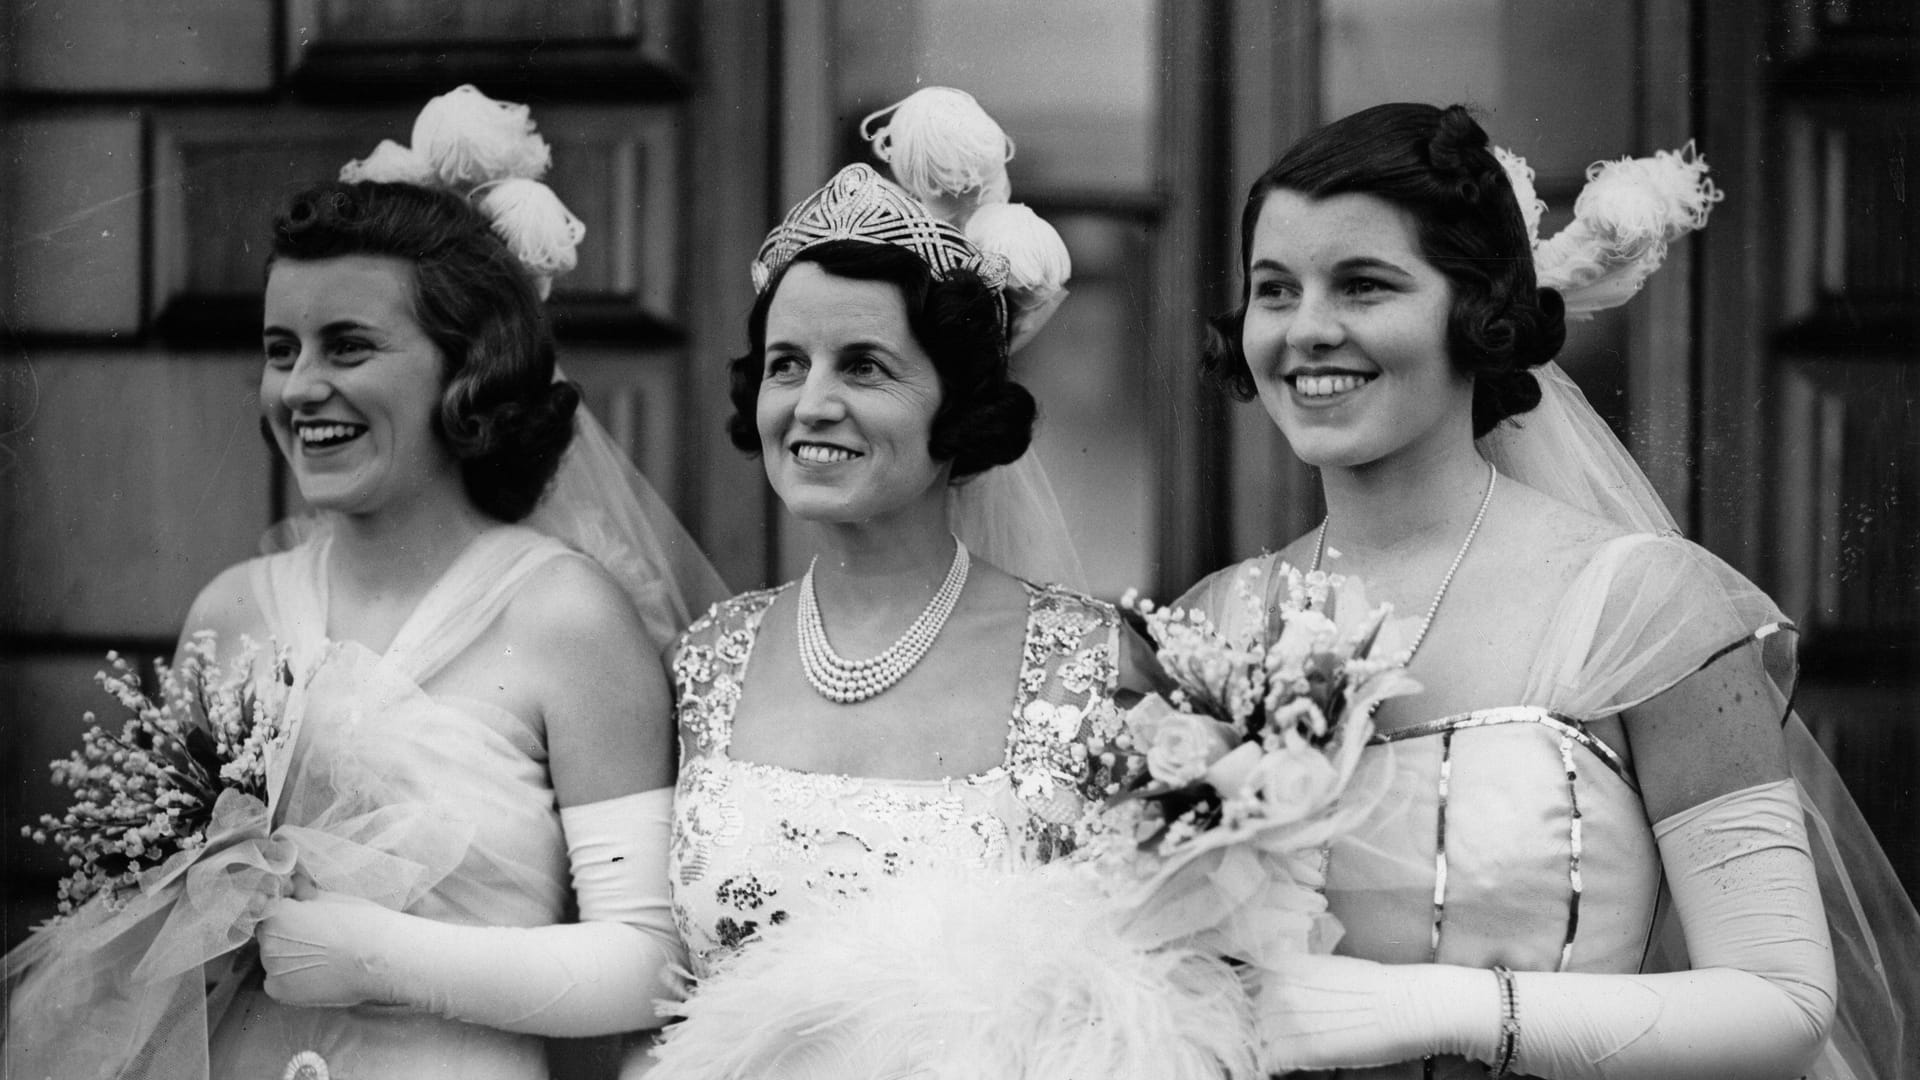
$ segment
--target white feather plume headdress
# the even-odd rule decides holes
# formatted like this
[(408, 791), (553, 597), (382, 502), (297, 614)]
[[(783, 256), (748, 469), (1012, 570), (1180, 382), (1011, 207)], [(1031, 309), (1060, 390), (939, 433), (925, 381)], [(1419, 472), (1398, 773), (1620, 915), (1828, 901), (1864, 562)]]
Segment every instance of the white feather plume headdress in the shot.
[(1500, 147), (1493, 150), (1513, 186), (1527, 228), (1539, 284), (1561, 293), (1568, 317), (1583, 318), (1628, 301), (1663, 262), (1670, 242), (1705, 225), (1713, 205), (1726, 197), (1708, 178), (1708, 166), (1691, 141), (1679, 150), (1660, 151), (1650, 157), (1595, 162), (1587, 168), (1587, 183), (1575, 202), (1574, 220), (1546, 241), (1537, 237), (1544, 206), (1535, 193), (1534, 172), (1522, 158)]
[(856, 239), (907, 247), (941, 276), (958, 267), (978, 273), (1003, 300), (1010, 350), (1018, 350), (1046, 322), (1064, 298), (1072, 261), (1058, 232), (1024, 204), (1011, 203), (1006, 164), (1014, 154), (1013, 142), (970, 94), (950, 87), (927, 87), (863, 119), (859, 132), (894, 177), (890, 183), (864, 165), (849, 165), (799, 205), (766, 237), (751, 270), (758, 291), (802, 249), (833, 239)]
[(450, 190), (470, 200), (489, 220), (493, 229), (534, 280), (542, 299), (550, 294), (552, 279), (575, 268), (585, 226), (542, 180), (551, 164), (551, 148), (537, 132), (527, 105), (494, 100), (469, 83), (428, 101), (414, 122), (409, 147), (384, 139), (368, 157), (348, 162), (338, 174), (341, 181), (401, 182)]

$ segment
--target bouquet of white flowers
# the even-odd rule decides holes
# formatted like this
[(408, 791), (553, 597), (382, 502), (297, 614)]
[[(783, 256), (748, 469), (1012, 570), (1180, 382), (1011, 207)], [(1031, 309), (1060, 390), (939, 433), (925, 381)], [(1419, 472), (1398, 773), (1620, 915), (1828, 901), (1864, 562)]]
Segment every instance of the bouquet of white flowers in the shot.
[[(0, 1001), (6, 1002), (0, 1069), (5, 1075), (166, 1077), (204, 1074), (212, 1033), (256, 971), (254, 934), (277, 900), (293, 894), (296, 871), (325, 887), (403, 911), (459, 864), (470, 844), (471, 825), (456, 816), (438, 816), (426, 801), (392, 796), (396, 741), (434, 710), (424, 694), (364, 649), (333, 645), (298, 656), (243, 640), (217, 657), (213, 633), (191, 637), (176, 664), (156, 663), (152, 687), (144, 689), (133, 665), (115, 655), (99, 680), (128, 713), (121, 724), (93, 724), (79, 751), (53, 765), (54, 779), (74, 796), (69, 807), (28, 832), (67, 853), (70, 871), (60, 889), (61, 912), (0, 959)], [(290, 1062), (288, 1075), (324, 1080), (324, 1062), (313, 1054)]]
[(270, 680), (252, 677), (260, 646), (244, 639), (240, 653), (226, 666), (215, 663), (216, 635), (206, 630), (189, 639), (178, 664), (154, 663), (158, 695), (145, 694), (136, 668), (116, 653), (107, 654), (113, 670), (96, 673), (95, 679), (130, 714), (117, 732), (96, 724), (84, 734), (82, 749), (50, 764), (54, 781), (72, 792), (75, 800), (63, 815), (44, 815), (39, 826), (22, 827), (29, 839), (54, 845), (69, 856), (70, 873), (58, 884), (59, 913), (66, 917), (91, 900), (116, 909), (140, 888), (142, 877), (181, 854), (205, 849), (222, 799), (265, 804), (268, 754), (283, 742), (282, 710), (293, 679), (286, 655), (274, 651)]
[[(1319, 572), (1304, 574), (1281, 563), (1280, 590), (1265, 588), (1257, 567), (1235, 583), (1234, 600), (1249, 607), (1236, 632), (1223, 632), (1203, 612), (1157, 607), (1130, 595), (1122, 603), (1141, 615), (1172, 686), (1133, 705), (1112, 742), (1088, 749), (1114, 776), (1108, 801), (1083, 821), (1080, 854), (1100, 867), (1113, 889), (1133, 906), (1135, 931), (1144, 943), (1196, 942), (1229, 959), (1267, 964), (1289, 952), (1330, 950), (1339, 928), (1323, 911), (1322, 851), (1327, 843), (1369, 808), (1374, 793), (1351, 788), (1372, 729), (1371, 714), (1382, 700), (1418, 690), (1397, 659), (1375, 655), (1379, 629), (1391, 610), (1383, 604), (1346, 632), (1330, 615), (1340, 578)], [(1285, 597), (1264, 611), (1268, 594)]]
[[(1355, 782), (1377, 702), (1415, 688), (1397, 662), (1373, 655), (1385, 608), (1345, 633), (1330, 615), (1338, 579), (1283, 569), (1278, 591), (1259, 578), (1239, 581), (1229, 632), (1200, 614), (1128, 600), (1143, 618), (1171, 684), (1114, 721), (1087, 725), (1096, 735), (1076, 753), (1087, 784), (1107, 795), (1085, 808), (1074, 855), (1039, 867), (912, 866), (849, 897), (765, 930), (685, 1002), (657, 1054), (659, 1078), (698, 1080), (927, 1077), (931, 1080), (1074, 1076), (1249, 1080), (1261, 1076), (1247, 980), (1301, 951), (1330, 949), (1339, 932), (1322, 895), (1321, 850), (1371, 806), (1371, 785)], [(1263, 593), (1285, 596), (1268, 612)]]

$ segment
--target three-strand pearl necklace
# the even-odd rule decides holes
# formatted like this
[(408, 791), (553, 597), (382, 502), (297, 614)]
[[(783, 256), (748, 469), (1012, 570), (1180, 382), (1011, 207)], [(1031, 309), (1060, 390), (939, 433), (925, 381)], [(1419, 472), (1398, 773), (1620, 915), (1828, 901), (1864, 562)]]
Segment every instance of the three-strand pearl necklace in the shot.
[(955, 607), (966, 582), (971, 560), (966, 546), (955, 537), (955, 555), (944, 581), (923, 611), (905, 633), (883, 652), (862, 660), (847, 660), (838, 655), (829, 643), (819, 609), (814, 580), (815, 559), (802, 579), (797, 606), (797, 634), (803, 673), (819, 694), (841, 704), (865, 701), (895, 685), (924, 657)]

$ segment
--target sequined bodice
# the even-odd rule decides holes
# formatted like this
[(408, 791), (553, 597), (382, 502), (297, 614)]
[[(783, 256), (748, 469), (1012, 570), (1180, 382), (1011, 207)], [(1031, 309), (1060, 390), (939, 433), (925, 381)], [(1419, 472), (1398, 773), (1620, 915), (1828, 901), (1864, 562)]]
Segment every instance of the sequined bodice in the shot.
[[(749, 593), (718, 605), (684, 634), (673, 660), (678, 714), (684, 735), (670, 860), (676, 920), (699, 976), (760, 930), (856, 892), (876, 876), (930, 863), (1000, 866), (1044, 862), (1067, 852), (1086, 797), (1083, 741), (1089, 729), (1117, 722), (1111, 695), (1117, 681), (1118, 620), (1113, 608), (1062, 589), (1029, 585), (1025, 640), (1002, 763), (975, 775), (931, 780), (882, 779), (809, 772), (730, 758), (731, 728), (758, 629), (778, 590)], [(982, 701), (1003, 702), (1004, 690), (984, 691)]]

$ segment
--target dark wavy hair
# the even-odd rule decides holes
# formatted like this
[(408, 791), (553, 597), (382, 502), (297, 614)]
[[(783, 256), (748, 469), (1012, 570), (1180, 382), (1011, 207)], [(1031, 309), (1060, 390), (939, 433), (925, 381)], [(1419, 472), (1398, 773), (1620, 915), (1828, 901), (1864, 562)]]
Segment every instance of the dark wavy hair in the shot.
[(1473, 378), (1473, 431), (1477, 439), (1508, 418), (1537, 407), (1542, 392), (1530, 369), (1551, 360), (1565, 343), (1564, 306), (1558, 292), (1538, 286), (1523, 217), (1510, 182), (1491, 149), (1486, 132), (1464, 107), (1400, 103), (1375, 106), (1329, 124), (1298, 141), (1251, 186), (1241, 220), (1243, 292), (1239, 307), (1213, 319), (1201, 369), (1240, 401), (1253, 399), (1256, 386), (1240, 342), (1247, 298), (1245, 279), (1253, 234), (1268, 194), (1285, 189), (1315, 199), (1354, 193), (1371, 195), (1403, 208), (1413, 216), (1420, 251), (1451, 283), (1452, 299), (1447, 331), (1449, 357), (1457, 369)]
[(768, 309), (792, 265), (810, 263), (839, 278), (890, 283), (901, 291), (912, 336), (934, 362), (942, 393), (932, 426), (929, 453), (937, 461), (951, 462), (950, 481), (956, 483), (1019, 458), (1030, 444), (1038, 409), (1031, 393), (1012, 380), (1006, 335), (993, 291), (976, 275), (959, 271), (937, 280), (923, 260), (897, 245), (837, 239), (804, 249), (776, 274), (754, 302), (748, 321), (750, 352), (730, 361), (730, 396), (735, 410), (727, 425), (733, 444), (751, 455), (762, 452), (755, 414), (764, 365)]
[(351, 255), (393, 256), (409, 261), (414, 267), (413, 312), (420, 325), (444, 356), (443, 387), (433, 430), (459, 462), (466, 495), (482, 512), (511, 523), (529, 515), (551, 480), (572, 437), (579, 392), (570, 382), (554, 382), (555, 346), (543, 304), (527, 272), (495, 234), (484, 214), (452, 192), (399, 183), (335, 183), (321, 184), (293, 194), (275, 218), (269, 269), (278, 260), (312, 261)]

